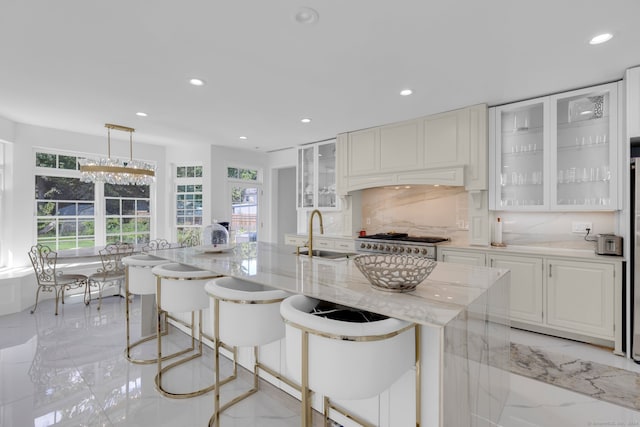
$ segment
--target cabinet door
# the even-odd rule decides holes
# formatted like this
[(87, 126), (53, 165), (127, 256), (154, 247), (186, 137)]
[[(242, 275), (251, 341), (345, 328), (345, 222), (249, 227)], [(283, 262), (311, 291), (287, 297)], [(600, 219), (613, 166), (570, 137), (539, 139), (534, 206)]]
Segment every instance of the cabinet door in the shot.
[(396, 171), (403, 171), (421, 168), (423, 147), (420, 128), (418, 121), (411, 121), (393, 125), (384, 126), (380, 128), (380, 170), (385, 172)]
[(550, 174), (552, 210), (613, 210), (618, 208), (617, 181), (617, 152), (618, 142), (617, 85), (613, 83), (551, 96), (551, 125), (554, 130), (551, 139), (551, 150), (555, 153), (551, 157)]
[(460, 264), (472, 265), (477, 266), (486, 266), (486, 257), (485, 253), (481, 252), (471, 251), (463, 251), (443, 249), (438, 251), (438, 258), (440, 261), (453, 263)]
[(375, 128), (349, 133), (348, 144), (348, 162), (349, 176), (356, 175), (362, 175), (373, 174), (379, 171), (379, 128)]
[(548, 173), (547, 148), (549, 143), (548, 132), (549, 120), (548, 97), (511, 104), (496, 108), (494, 114), (495, 123), (491, 123), (493, 139), (492, 156), (490, 160), (490, 173), (494, 174), (491, 180), (493, 184), (493, 197), (491, 208), (498, 210), (547, 210), (549, 205), (549, 198), (546, 185)]
[(316, 191), (315, 176), (315, 161), (314, 146), (307, 147), (298, 149), (297, 176), (298, 174), (297, 184), (298, 188), (297, 203), (298, 208), (311, 208), (315, 207), (315, 195)]
[(316, 157), (317, 161), (317, 202), (316, 207), (321, 208), (333, 208), (337, 207), (336, 187), (336, 142), (330, 142), (317, 145), (317, 153)]
[(551, 326), (608, 339), (614, 339), (614, 265), (574, 261), (560, 260), (549, 260), (547, 270), (547, 323)]
[(469, 109), (462, 109), (426, 117), (423, 121), (424, 143), (424, 168), (434, 168), (461, 165), (466, 165), (469, 161), (469, 142), (470, 136)]
[(528, 257), (505, 255), (489, 255), (490, 267), (505, 269), (509, 269), (511, 273), (510, 302), (510, 314), (512, 319), (533, 323), (543, 324), (543, 290), (542, 259)]

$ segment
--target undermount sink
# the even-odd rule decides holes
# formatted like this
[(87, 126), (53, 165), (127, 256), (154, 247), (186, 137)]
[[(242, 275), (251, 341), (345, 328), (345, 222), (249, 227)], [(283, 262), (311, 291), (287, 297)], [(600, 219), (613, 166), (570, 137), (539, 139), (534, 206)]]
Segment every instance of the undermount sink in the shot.
[[(322, 250), (314, 249), (312, 252), (312, 256), (327, 259), (338, 260), (342, 260), (352, 258), (358, 254), (354, 253), (349, 253), (337, 252)], [(308, 249), (298, 251), (300, 255), (308, 256)]]

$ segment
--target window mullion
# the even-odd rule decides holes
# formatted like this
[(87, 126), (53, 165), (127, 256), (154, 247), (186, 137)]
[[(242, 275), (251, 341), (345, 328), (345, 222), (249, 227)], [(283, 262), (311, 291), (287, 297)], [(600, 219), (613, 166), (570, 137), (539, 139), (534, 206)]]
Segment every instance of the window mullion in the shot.
[(95, 229), (95, 246), (102, 246), (106, 245), (106, 210), (104, 194), (104, 183), (100, 182), (95, 182), (95, 203), (94, 207)]

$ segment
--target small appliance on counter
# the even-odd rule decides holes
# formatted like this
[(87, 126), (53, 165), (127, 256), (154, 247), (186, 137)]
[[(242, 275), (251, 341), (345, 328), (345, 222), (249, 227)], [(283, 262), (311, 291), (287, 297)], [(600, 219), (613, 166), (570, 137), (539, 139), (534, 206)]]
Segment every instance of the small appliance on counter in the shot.
[(617, 235), (609, 234), (598, 234), (596, 241), (596, 247), (595, 252), (599, 255), (607, 255), (622, 256), (623, 245), (622, 244), (622, 237)]

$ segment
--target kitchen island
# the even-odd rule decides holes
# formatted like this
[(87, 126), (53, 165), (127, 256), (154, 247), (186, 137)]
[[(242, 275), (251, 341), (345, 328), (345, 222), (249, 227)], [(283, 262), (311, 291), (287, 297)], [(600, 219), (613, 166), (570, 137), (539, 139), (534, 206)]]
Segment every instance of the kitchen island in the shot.
[[(259, 242), (241, 244), (228, 251), (208, 254), (198, 247), (163, 250), (152, 252), (155, 256), (282, 290), (381, 314), (421, 325), (421, 357), (420, 376), (421, 426), (488, 426), (498, 421), (508, 393), (509, 333), (509, 271), (445, 263), (440, 263), (432, 273), (415, 291), (404, 293), (389, 293), (374, 289), (350, 259), (331, 260), (294, 255), (295, 249), (290, 246)], [(385, 403), (389, 408), (378, 408), (379, 419), (374, 422), (379, 425), (407, 425), (407, 413), (415, 413), (415, 370), (399, 380), (399, 387), (393, 386)], [(342, 406), (349, 407), (348, 402), (341, 402)]]

